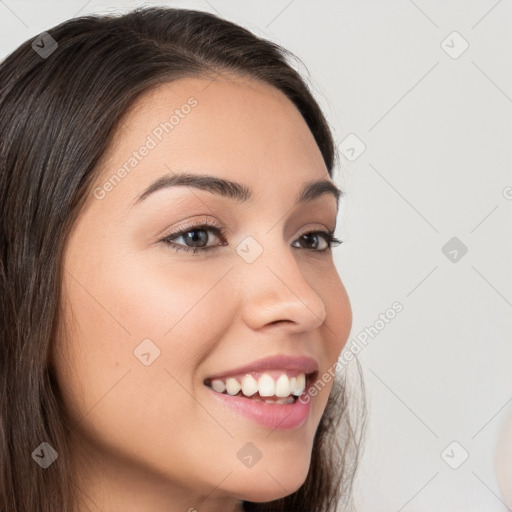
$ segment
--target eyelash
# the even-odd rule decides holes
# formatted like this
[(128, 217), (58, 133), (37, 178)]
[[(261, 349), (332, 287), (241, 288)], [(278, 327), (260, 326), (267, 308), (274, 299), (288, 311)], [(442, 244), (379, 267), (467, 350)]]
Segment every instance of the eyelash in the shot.
[[(203, 224), (190, 226), (183, 229), (178, 232), (168, 234), (159, 241), (166, 243), (171, 248), (178, 252), (183, 251), (195, 254), (199, 252), (204, 252), (216, 249), (221, 246), (228, 245), (225, 241), (224, 230), (215, 225), (204, 223)], [(191, 231), (210, 231), (212, 232), (223, 241), (221, 245), (206, 247), (198, 247), (194, 248), (172, 242), (171, 240), (179, 237)], [(303, 233), (299, 239), (307, 235), (320, 235), (324, 238), (328, 245), (325, 249), (318, 250), (316, 249), (305, 249), (315, 252), (324, 253), (336, 246), (340, 245), (343, 241), (336, 238), (331, 231), (316, 230)]]

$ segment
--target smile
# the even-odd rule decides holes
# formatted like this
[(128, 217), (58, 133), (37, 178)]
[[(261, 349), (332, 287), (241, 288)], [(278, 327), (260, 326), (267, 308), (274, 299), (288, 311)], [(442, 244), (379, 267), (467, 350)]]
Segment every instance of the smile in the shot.
[(215, 399), (235, 412), (237, 417), (243, 416), (262, 426), (267, 429), (278, 430), (297, 429), (305, 424), (310, 412), (312, 398), (308, 396), (307, 387), (314, 379), (316, 371), (308, 374), (299, 371), (287, 370), (270, 370), (261, 372), (255, 372), (205, 380), (204, 384), (208, 387)]
[(306, 374), (303, 372), (296, 372), (284, 370), (273, 370), (271, 371), (246, 373), (245, 375), (231, 376), (225, 378), (211, 379), (206, 379), (205, 384), (216, 392), (233, 396), (243, 396), (258, 401), (266, 403), (283, 404), (292, 404), (303, 393), (306, 387)]

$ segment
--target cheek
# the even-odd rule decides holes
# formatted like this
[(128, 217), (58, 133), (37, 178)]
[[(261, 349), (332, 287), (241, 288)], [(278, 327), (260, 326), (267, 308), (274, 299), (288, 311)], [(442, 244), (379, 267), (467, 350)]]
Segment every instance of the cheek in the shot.
[(330, 341), (328, 343), (328, 348), (330, 364), (334, 365), (347, 341), (352, 327), (352, 311), (349, 297), (338, 273), (336, 272), (329, 281), (323, 293), (323, 296), (326, 309), (325, 330), (325, 339)]
[[(69, 327), (67, 335), (58, 340), (55, 365), (65, 405), (80, 434), (107, 453), (129, 454), (151, 465), (169, 467), (169, 460), (183, 460), (187, 455), (187, 447), (172, 440), (205, 436), (205, 429), (215, 430), (216, 426), (186, 390), (194, 390), (197, 367), (215, 347), (215, 343), (230, 326), (233, 316), (230, 309), (226, 287), (215, 285), (229, 268), (211, 268), (197, 263), (187, 271), (182, 267), (162, 267), (162, 257), (155, 263), (124, 259), (124, 265), (109, 266), (108, 260), (68, 265), (63, 284), (65, 320)], [(152, 440), (142, 455), (136, 451), (142, 432), (147, 432)], [(62, 359), (64, 349), (68, 358)]]
[(338, 273), (334, 270), (322, 283), (324, 285), (317, 289), (324, 302), (326, 310), (326, 315), (324, 323), (321, 328), (324, 343), (325, 357), (321, 365), (318, 377), (309, 389), (314, 388), (315, 398), (313, 402), (313, 410), (319, 420), (324, 411), (333, 385), (333, 380), (337, 377), (336, 364), (349, 336), (352, 325), (352, 311), (349, 297)]
[[(74, 366), (74, 372), (82, 377), (81, 382), (89, 382), (84, 407), (88, 407), (127, 371), (147, 368), (146, 374), (154, 374), (156, 368), (165, 369), (174, 374), (180, 374), (184, 385), (191, 385), (191, 378), (195, 367), (211, 348), (211, 339), (215, 337), (215, 332), (225, 326), (224, 317), (229, 314), (227, 302), (214, 293), (209, 293), (222, 273), (222, 268), (215, 272), (205, 270), (206, 265), (195, 265), (193, 273), (180, 267), (162, 267), (162, 258), (155, 264), (135, 258), (130, 260), (119, 258), (120, 265), (109, 265), (108, 260), (95, 264), (70, 266), (64, 282), (66, 301), (66, 322), (71, 325), (70, 333), (73, 339), (64, 340)], [(219, 309), (220, 301), (224, 307)]]

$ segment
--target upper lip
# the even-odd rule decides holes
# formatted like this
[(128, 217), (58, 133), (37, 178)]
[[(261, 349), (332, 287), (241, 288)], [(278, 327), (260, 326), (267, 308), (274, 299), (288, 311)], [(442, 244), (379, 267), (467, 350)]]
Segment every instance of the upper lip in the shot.
[(306, 374), (310, 374), (318, 371), (318, 364), (316, 360), (307, 356), (296, 356), (283, 354), (279, 354), (257, 360), (248, 364), (213, 375), (208, 378), (210, 380), (218, 378), (218, 379), (239, 374), (267, 370), (275, 370), (279, 369), (288, 370), (299, 371)]

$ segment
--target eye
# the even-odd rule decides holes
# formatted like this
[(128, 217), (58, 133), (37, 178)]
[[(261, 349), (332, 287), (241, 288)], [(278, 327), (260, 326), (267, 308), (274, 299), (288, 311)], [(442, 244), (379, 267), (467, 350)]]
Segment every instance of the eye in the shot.
[[(328, 231), (321, 231), (313, 231), (305, 233), (299, 238), (297, 242), (304, 240), (306, 245), (311, 244), (314, 246), (312, 247), (304, 247), (313, 251), (322, 252), (326, 251), (329, 249), (342, 243), (342, 241), (337, 239), (332, 232)], [(323, 244), (321, 243), (323, 240)]]
[[(203, 224), (191, 226), (174, 233), (172, 233), (163, 238), (161, 241), (169, 245), (177, 251), (182, 250), (189, 252), (196, 253), (199, 251), (208, 251), (227, 244), (224, 235), (224, 231), (214, 224), (204, 223)], [(206, 245), (210, 241), (211, 237), (208, 233), (213, 233), (215, 237), (223, 241), (219, 244), (211, 246)], [(184, 243), (176, 243), (175, 240), (181, 239), (182, 238)]]
[[(194, 254), (213, 250), (219, 247), (228, 245), (225, 236), (224, 230), (219, 226), (206, 222), (201, 224), (188, 226), (166, 236), (160, 241), (168, 245), (176, 251), (182, 250)], [(343, 242), (335, 238), (333, 232), (318, 230), (305, 233), (295, 241), (292, 247), (308, 249), (317, 252), (325, 252), (330, 249), (335, 245), (339, 245)], [(212, 237), (209, 233), (213, 233), (214, 238), (220, 239), (220, 243), (212, 245), (208, 245)], [(183, 239), (183, 243), (175, 243), (178, 239)]]

